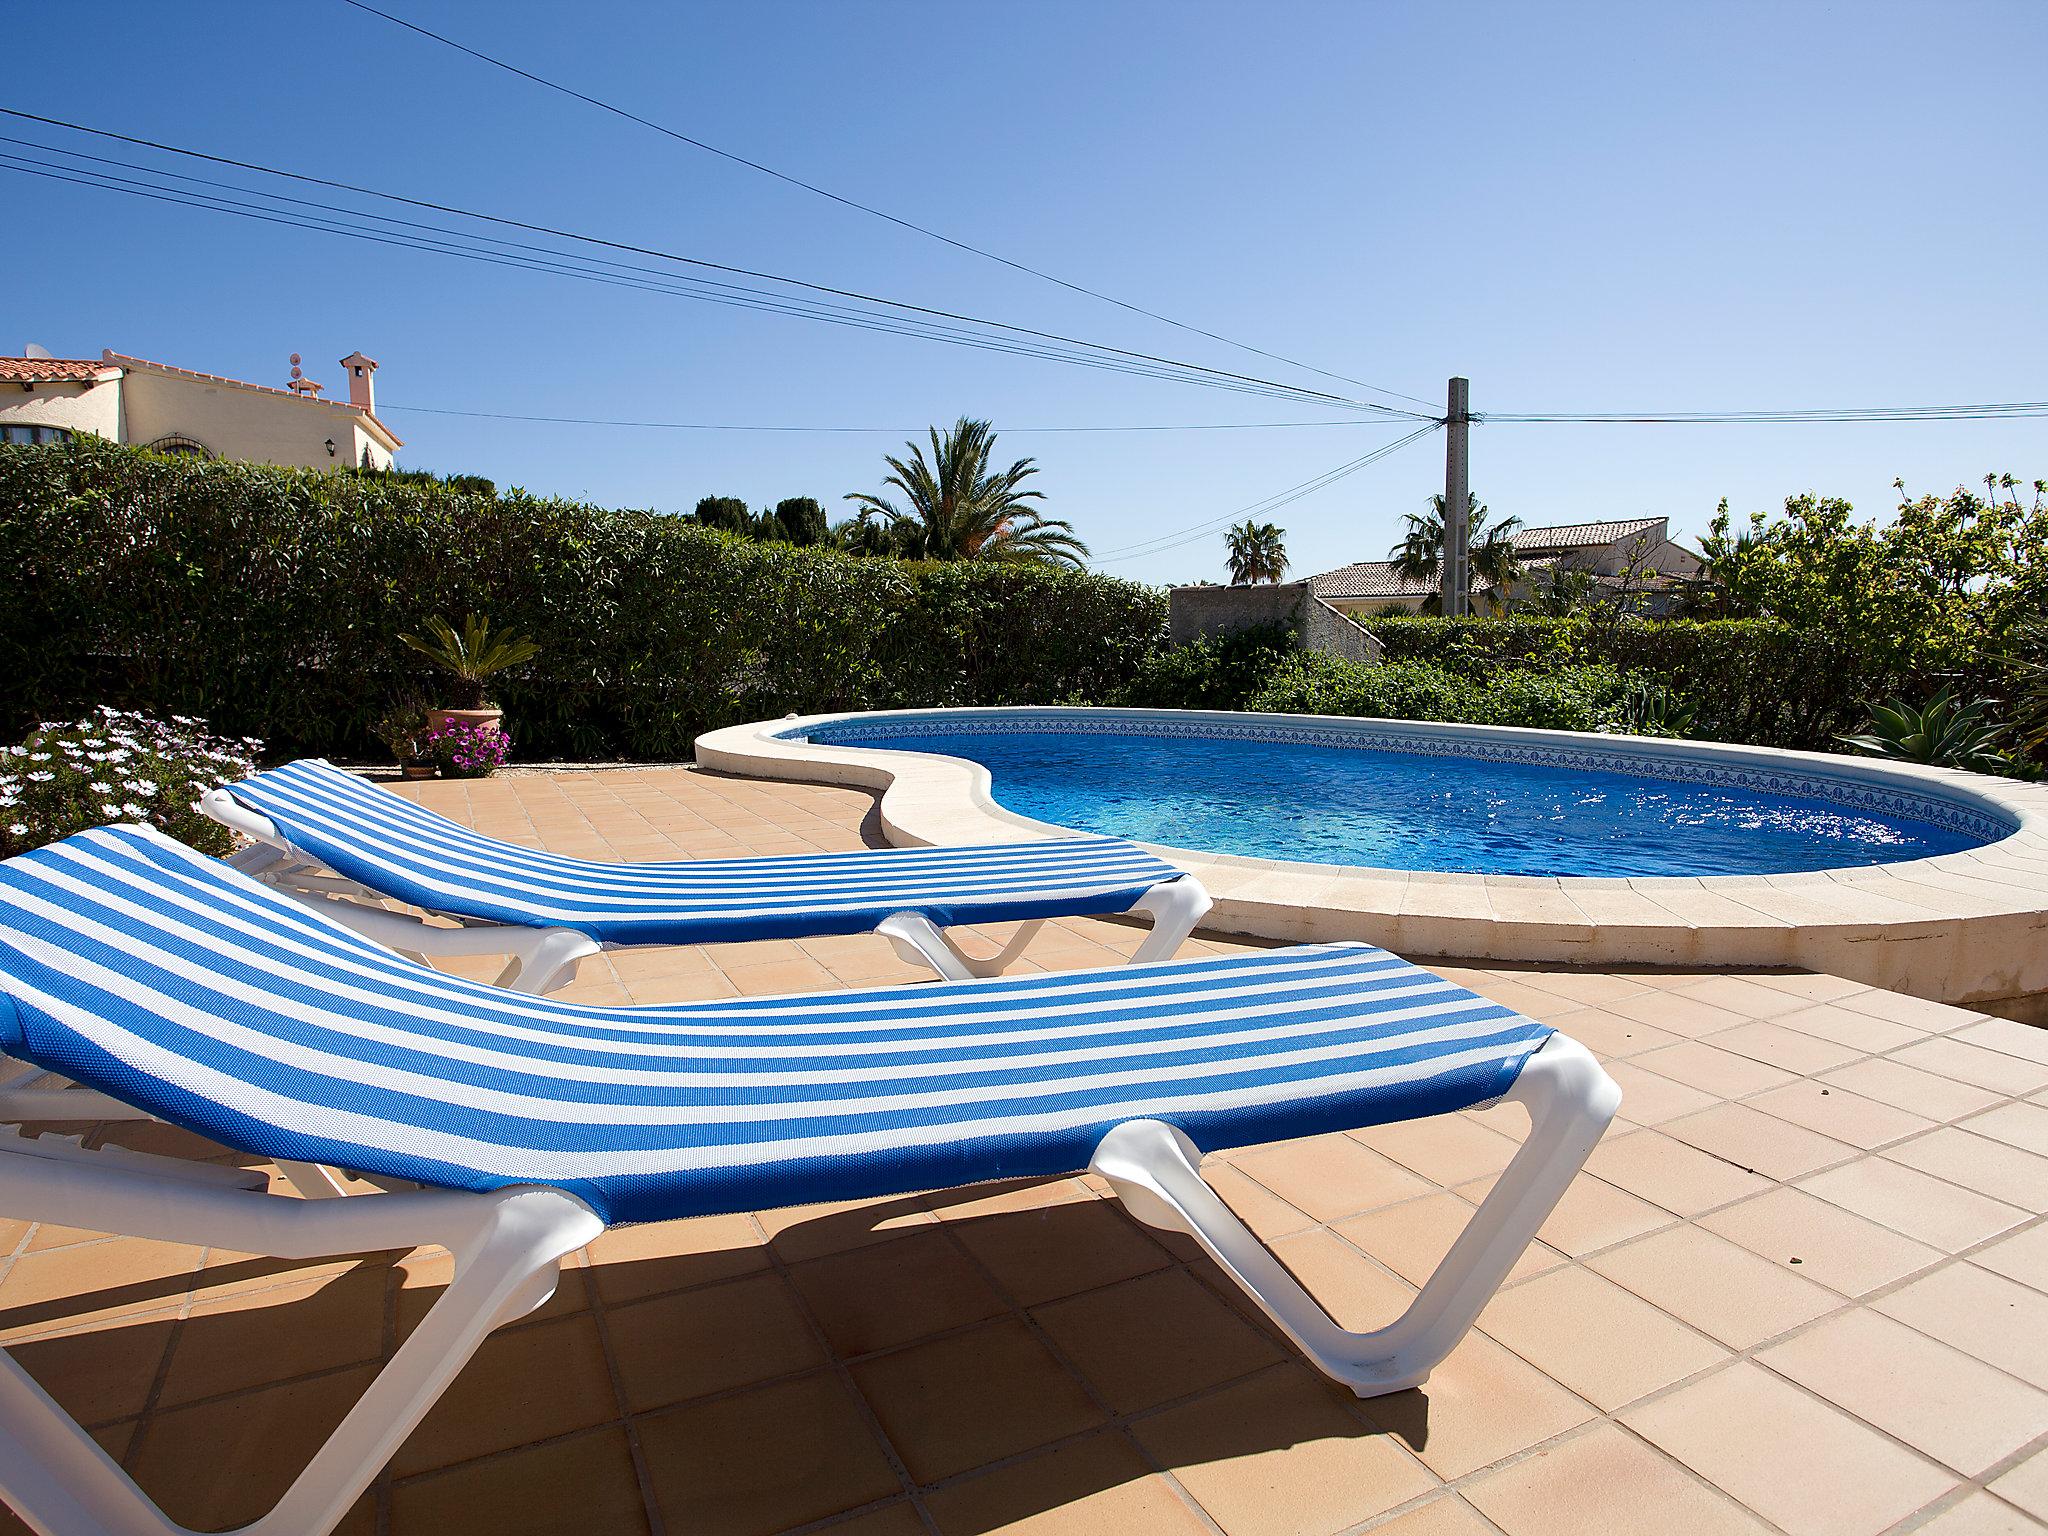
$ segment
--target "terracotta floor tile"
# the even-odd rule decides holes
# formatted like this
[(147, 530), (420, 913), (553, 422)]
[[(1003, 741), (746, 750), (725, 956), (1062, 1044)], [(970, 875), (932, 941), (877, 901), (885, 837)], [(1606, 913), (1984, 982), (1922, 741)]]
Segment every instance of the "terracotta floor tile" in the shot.
[(1173, 1261), (1164, 1248), (1108, 1201), (1084, 1200), (1035, 1211), (1021, 1211), (948, 1223), (962, 1244), (988, 1270), (997, 1289), (1015, 1303), (1029, 1307), (1164, 1268)]
[(1426, 1119), (1405, 1121), (1350, 1133), (1354, 1139), (1430, 1181), (1446, 1187), (1502, 1171), (1518, 1149), (1515, 1142), (1464, 1116), (1438, 1115)]
[(601, 1424), (617, 1416), (618, 1410), (594, 1321), (587, 1313), (555, 1321), (500, 1331), (490, 1336), (392, 1460), (392, 1472), (401, 1477)]
[(1372, 1536), (1498, 1536), (1498, 1528), (1479, 1514), (1471, 1505), (1455, 1493), (1446, 1493), (1384, 1523), (1372, 1527)]
[(1924, 1037), (1925, 1030), (1877, 1018), (1846, 1008), (1824, 1004), (1778, 1017), (1774, 1022), (1782, 1027), (1855, 1049), (1865, 1055), (1892, 1050)]
[(200, 1266), (203, 1249), (188, 1245), (125, 1238), (20, 1254), (0, 1283), (0, 1335), (47, 1330), (177, 1306), (187, 1293)]
[(1649, 990), (1641, 981), (1634, 977), (1594, 971), (1556, 970), (1526, 972), (1521, 978), (1526, 984), (1587, 1005), (1609, 1007)]
[(1212, 1529), (1164, 1477), (1152, 1472), (1134, 1445), (1121, 1434), (1108, 1431), (932, 1492), (925, 1502), (942, 1536), (974, 1536), (997, 1531), (1024, 1536), (1115, 1536), (1155, 1532), (1194, 1536)]
[(1684, 991), (1655, 990), (1638, 994), (1628, 999), (1606, 1005), (1607, 1010), (1620, 1016), (1641, 1021), (1663, 1031), (1687, 1038), (1696, 1038), (1749, 1021), (1750, 1015), (1714, 1005)]
[(1809, 1130), (1740, 1103), (1728, 1103), (1662, 1124), (1662, 1133), (1737, 1166), (1775, 1180), (1787, 1180), (1858, 1156), (1859, 1148)]
[(1725, 1051), (1701, 1041), (1686, 1041), (1632, 1058), (1637, 1066), (1724, 1098), (1735, 1098), (1792, 1082), (1796, 1075), (1731, 1051)]
[(1978, 1475), (2048, 1431), (2048, 1395), (1876, 1312), (1860, 1309), (1829, 1319), (1801, 1335), (1758, 1353), (1760, 1362), (1966, 1476)]
[(1988, 1018), (1955, 1030), (1952, 1038), (2023, 1059), (2039, 1065), (2048, 1066), (2048, 1029), (2003, 1018)]
[(1798, 1009), (1804, 1004), (1797, 996), (1746, 977), (1716, 974), (1680, 987), (1680, 993), (1753, 1019), (1770, 1019)]
[[(1673, 1223), (1672, 1213), (1583, 1171), (1573, 1182), (1538, 1231), (1539, 1240), (1567, 1254), (1577, 1257)], [(1492, 1188), (1492, 1179), (1459, 1187), (1457, 1194), (1477, 1205)]]
[[(1334, 1224), (1334, 1231), (1418, 1287), (1428, 1279), (1472, 1217), (1474, 1208), (1450, 1192), (1439, 1192)], [(1509, 1282), (1540, 1274), (1564, 1262), (1564, 1256), (1540, 1241), (1530, 1244), (1509, 1274)]]
[(645, 1412), (677, 1402), (809, 1370), (826, 1363), (826, 1354), (781, 1276), (756, 1275), (610, 1309), (605, 1318), (619, 1382), (629, 1412)]
[(1824, 1075), (1823, 1082), (1939, 1122), (1954, 1120), (1996, 1105), (2002, 1096), (1887, 1058), (1862, 1061)]
[(1988, 1493), (1974, 1492), (1916, 1530), (1915, 1536), (2038, 1536), (2043, 1524)]
[(725, 969), (726, 976), (742, 996), (765, 996), (808, 993), (835, 988), (836, 982), (831, 972), (807, 956), (793, 960)]
[(1703, 1043), (1750, 1058), (1801, 1076), (1811, 1076), (1846, 1064), (1871, 1053), (1771, 1022), (1754, 1022), (1704, 1037)]
[(1971, 1255), (1971, 1262), (2039, 1291), (2048, 1292), (2048, 1224), (2041, 1224), (2008, 1238), (2003, 1239)]
[(391, 1493), (390, 1536), (447, 1536), (450, 1532), (477, 1530), (512, 1536), (516, 1533), (587, 1532), (595, 1536), (632, 1536), (648, 1529), (640, 1486), (624, 1430), (608, 1429), (398, 1483)]
[(1235, 1159), (1232, 1165), (1317, 1221), (1330, 1221), (1428, 1192), (1432, 1185), (1403, 1168), (1340, 1134), (1268, 1147)]
[(1677, 1043), (1686, 1037), (1645, 1022), (1601, 1009), (1576, 1007), (1568, 1011), (1545, 1016), (1542, 1020), (1587, 1047), (1604, 1060), (1623, 1059), (1653, 1049)]
[(1952, 1254), (1983, 1241), (2024, 1221), (2027, 1213), (1881, 1157), (1870, 1157), (1799, 1180), (1801, 1187), (1822, 1198)]
[(129, 1470), (139, 1485), (173, 1520), (196, 1529), (215, 1530), (246, 1524), (271, 1508), (369, 1384), (375, 1368), (363, 1367), (152, 1415), (130, 1450)]
[(1861, 1296), (1941, 1260), (1942, 1252), (1795, 1188), (1777, 1187), (1751, 1199), (1699, 1217), (1696, 1224), (1800, 1275), (1850, 1296)]
[(1949, 1037), (1934, 1037), (1895, 1052), (1890, 1058), (2004, 1096), (2023, 1096), (2048, 1084), (2048, 1067)]
[(1867, 1151), (1933, 1127), (1934, 1121), (1822, 1081), (1804, 1080), (1743, 1100), (1748, 1107)]
[(1751, 1513), (1707, 1488), (1666, 1457), (1615, 1425), (1602, 1424), (1465, 1485), (1463, 1494), (1509, 1536), (1636, 1536), (1651, 1532), (1682, 1533), (1686, 1536), (1742, 1536), (1767, 1530)]
[[(1385, 1325), (1400, 1315), (1412, 1301), (1416, 1289), (1328, 1230), (1314, 1229), (1272, 1243), (1273, 1251), (1324, 1310), (1342, 1327), (1359, 1332)], [(1233, 1283), (1225, 1282), (1241, 1298)]]
[(997, 1316), (1008, 1308), (977, 1264), (962, 1253), (947, 1233), (936, 1227), (918, 1230), (892, 1242), (862, 1248), (796, 1265), (789, 1276), (835, 1350), (842, 1358), (861, 1355)]
[(1481, 1316), (1478, 1324), (1487, 1334), (1603, 1410), (1611, 1412), (1650, 1393), (1726, 1360), (1728, 1352), (1635, 1295), (1575, 1265), (1557, 1270), (1498, 1293)]
[(178, 1324), (175, 1311), (143, 1316), (128, 1316), (94, 1326), (8, 1345), (7, 1352), (71, 1417), (90, 1427), (138, 1415), (146, 1405), (164, 1355)]
[(1230, 1163), (1212, 1157), (1202, 1167), (1203, 1176), (1231, 1209), (1262, 1240), (1269, 1241), (1316, 1225), (1312, 1218), (1288, 1203)]
[(1057, 1347), (1116, 1414), (1133, 1414), (1225, 1383), (1277, 1362), (1282, 1354), (1265, 1334), (1249, 1326), (1238, 1313), (1183, 1270), (1171, 1269), (1037, 1308), (1033, 1316)]
[(1664, 1310), (1734, 1349), (1746, 1349), (1839, 1307), (1839, 1298), (1800, 1275), (1697, 1227), (1683, 1224), (1589, 1259), (1591, 1268)]
[(905, 1499), (818, 1528), (820, 1532), (829, 1532), (831, 1536), (927, 1536), (927, 1526), (913, 1505)]
[(2048, 1522), (2048, 1451), (2039, 1451), (1989, 1484), (1993, 1493), (2044, 1522)]
[(758, 1213), (753, 1218), (764, 1231), (773, 1254), (787, 1264), (893, 1239), (912, 1229), (934, 1223), (937, 1218), (910, 1196), (890, 1199), (811, 1205)]
[(2036, 1154), (2048, 1155), (2048, 1108), (2037, 1104), (2021, 1102), (2001, 1106), (1961, 1122), (1963, 1129)]
[(768, 1536), (896, 1495), (902, 1485), (849, 1388), (833, 1373), (822, 1373), (736, 1395), (684, 1406), (639, 1422), (638, 1433), (656, 1503), (668, 1530), (690, 1536)]
[(2041, 1388), (2048, 1389), (2048, 1296), (1968, 1263), (1954, 1263), (1870, 1303), (1877, 1310)]
[(1423, 1388), (1362, 1401), (1363, 1412), (1398, 1438), (1441, 1479), (1453, 1480), (1508, 1457), (1572, 1428), (1593, 1416), (1590, 1408), (1543, 1373), (1484, 1336), (1471, 1333), (1434, 1372)]
[(342, 1274), (252, 1294), (239, 1294), (195, 1304), (177, 1334), (159, 1396), (160, 1403), (171, 1406), (342, 1366), (378, 1361), (382, 1357), (390, 1272), (383, 1264), (366, 1264)]
[(1105, 1414), (1020, 1320), (1009, 1319), (858, 1362), (852, 1368), (854, 1379), (914, 1480), (928, 1484), (1044, 1445), (1102, 1424)]
[(600, 1296), (608, 1303), (618, 1303), (766, 1269), (770, 1261), (750, 1219), (740, 1214), (610, 1229), (590, 1244), (588, 1273)]
[(2048, 1158), (1957, 1127), (1945, 1127), (1887, 1148), (1883, 1156), (2037, 1214), (2048, 1212)]
[(1376, 1430), (1348, 1410), (1324, 1382), (1301, 1367), (1284, 1366), (1216, 1394), (1136, 1422), (1132, 1432), (1154, 1460), (1168, 1469), (1228, 1536), (1330, 1536), (1430, 1491), (1436, 1481), (1387, 1434)]
[(1711, 1107), (1724, 1101), (1720, 1097), (1641, 1068), (1631, 1062), (1619, 1061), (1607, 1064), (1607, 1072), (1621, 1088), (1623, 1096), (1619, 1116), (1622, 1121), (1640, 1125), (1655, 1125), (1675, 1117)]
[(1753, 1364), (1739, 1363), (1626, 1413), (1624, 1421), (1646, 1439), (1793, 1536), (1874, 1536), (1952, 1487), (1949, 1475), (1849, 1416)]
[(1903, 993), (1873, 989), (1837, 1001), (1840, 1007), (1935, 1032), (1944, 1032), (1975, 1021), (1982, 1016), (1968, 1010), (1952, 1007)]
[(1767, 1180), (1647, 1128), (1621, 1137), (1610, 1136), (1591, 1154), (1586, 1169), (1600, 1178), (1679, 1215), (1691, 1215), (1765, 1189)]

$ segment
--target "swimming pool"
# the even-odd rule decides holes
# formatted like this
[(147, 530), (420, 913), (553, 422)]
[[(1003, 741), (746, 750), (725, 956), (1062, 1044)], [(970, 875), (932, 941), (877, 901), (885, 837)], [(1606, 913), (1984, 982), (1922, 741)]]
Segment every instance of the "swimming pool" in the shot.
[(1710, 760), (1676, 745), (1616, 741), (1612, 746), (1524, 731), (1507, 740), (1445, 728), (1362, 721), (1279, 724), (1201, 717), (1166, 720), (1056, 710), (878, 715), (810, 724), (801, 737), (813, 743), (938, 754), (984, 765), (998, 806), (1055, 825), (1242, 857), (1399, 870), (1502, 875), (1630, 877), (1787, 874), (1924, 859), (1982, 846), (2010, 834), (2017, 823), (1990, 806), (1916, 787), (1876, 783), (1848, 762), (1837, 772), (1800, 757), (1796, 767)]

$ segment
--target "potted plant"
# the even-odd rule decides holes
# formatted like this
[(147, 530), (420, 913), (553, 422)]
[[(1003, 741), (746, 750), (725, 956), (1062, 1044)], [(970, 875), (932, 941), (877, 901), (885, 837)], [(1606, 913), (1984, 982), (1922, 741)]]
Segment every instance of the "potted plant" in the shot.
[(442, 775), (449, 778), (487, 778), (507, 761), (511, 745), (510, 737), (497, 725), (451, 720), (429, 730), (424, 742), (425, 749)]
[(532, 658), (541, 649), (537, 643), (522, 635), (492, 635), (489, 619), (469, 613), (459, 634), (446, 620), (436, 615), (425, 622), (425, 634), (402, 634), (398, 638), (452, 675), (447, 692), (448, 706), (426, 710), (426, 723), (430, 734), (452, 723), (498, 728), (502, 720), (502, 710), (487, 700), (486, 680)]
[(387, 749), (400, 768), (403, 779), (414, 780), (433, 777), (439, 767), (425, 744), (429, 728), (427, 709), (423, 700), (407, 696), (373, 726), (372, 732)]

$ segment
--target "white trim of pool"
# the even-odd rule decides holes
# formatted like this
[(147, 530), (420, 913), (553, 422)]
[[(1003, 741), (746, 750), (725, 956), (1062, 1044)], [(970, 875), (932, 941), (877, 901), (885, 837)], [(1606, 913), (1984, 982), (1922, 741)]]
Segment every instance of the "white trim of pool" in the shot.
[(1931, 858), (1791, 874), (1630, 877), (1457, 874), (1287, 861), (1146, 844), (1202, 880), (1216, 899), (1205, 928), (1284, 941), (1366, 940), (1410, 957), (1588, 965), (1798, 967), (1935, 1000), (2048, 1024), (2048, 786), (1882, 760), (1718, 743), (1489, 726), (1242, 712), (1019, 706), (1002, 708), (870, 711), (782, 718), (708, 732), (695, 743), (699, 766), (750, 777), (850, 785), (879, 791), (883, 834), (900, 847), (1071, 837), (1074, 830), (1020, 815), (995, 803), (988, 769), (970, 760), (876, 746), (815, 743), (802, 738), (828, 724), (874, 731), (1018, 730), (1114, 731), (1343, 744), (1541, 762), (1580, 762), (1650, 776), (1746, 784), (1778, 794), (1806, 794), (1976, 830), (1983, 845)]

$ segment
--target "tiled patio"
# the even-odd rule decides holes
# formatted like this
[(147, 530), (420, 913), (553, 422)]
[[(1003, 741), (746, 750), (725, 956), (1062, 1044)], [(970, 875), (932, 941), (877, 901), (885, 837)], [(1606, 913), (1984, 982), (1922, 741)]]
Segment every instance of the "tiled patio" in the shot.
[[(548, 1307), (495, 1336), (343, 1527), (354, 1536), (542, 1532), (742, 1536), (817, 1528), (858, 1536), (989, 1531), (1472, 1534), (1782, 1531), (1977, 1536), (2048, 1528), (2048, 1033), (1811, 974), (1604, 973), (1444, 968), (1459, 979), (1584, 1041), (1624, 1085), (1623, 1118), (1472, 1336), (1422, 1390), (1361, 1403), (1321, 1380), (1189, 1250), (1144, 1231), (1084, 1179), (617, 1231), (577, 1258)], [(265, 1510), (444, 1282), (446, 1258), (420, 1252), (304, 1267), (247, 1255), (0, 1222), (0, 1339), (179, 1520), (214, 1529)], [(1242, 1151), (1208, 1168), (1221, 1192), (1347, 1326), (1377, 1322), (1403, 1306), (1515, 1147), (1518, 1110)], [(499, 835), (588, 856), (638, 859), (856, 848), (872, 815), (865, 793), (622, 769), (418, 786), (422, 801)], [(640, 1003), (916, 978), (878, 938), (634, 952), (587, 962), (569, 997)], [(1135, 948), (1137, 928), (1075, 920), (1047, 929), (1030, 960), (1054, 969), (1108, 963)], [(119, 1139), (206, 1157), (222, 1150), (151, 1127)]]

